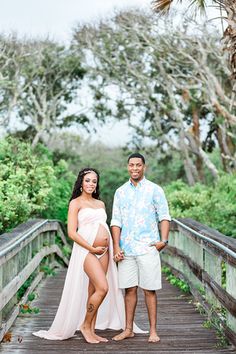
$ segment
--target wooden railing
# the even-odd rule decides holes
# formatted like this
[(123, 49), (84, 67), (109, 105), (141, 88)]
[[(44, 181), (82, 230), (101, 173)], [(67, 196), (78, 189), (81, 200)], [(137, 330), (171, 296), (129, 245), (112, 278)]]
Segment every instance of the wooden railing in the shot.
[[(216, 318), (220, 323), (226, 335), (235, 346), (236, 344), (236, 240), (225, 236), (214, 230), (202, 225), (191, 219), (173, 219), (171, 226), (169, 245), (161, 254), (163, 263), (169, 266), (174, 274), (188, 283), (197, 303), (201, 305), (210, 316)], [(44, 273), (39, 269), (43, 259), (52, 268), (58, 265), (55, 255), (68, 266), (68, 258), (62, 253), (63, 246), (68, 246), (66, 238), (59, 222), (46, 220), (32, 220), (19, 226), (11, 232), (0, 236), (0, 340), (12, 325), (19, 312), (19, 305), (27, 300), (28, 294), (35, 288), (42, 278)], [(19, 304), (17, 298), (17, 292), (31, 275), (34, 274), (34, 279)]]
[(203, 307), (212, 321), (218, 321), (225, 334), (232, 343), (236, 346), (236, 240), (226, 236), (191, 219), (173, 219), (171, 226), (169, 245), (162, 253), (162, 262), (170, 267), (173, 274), (185, 280), (189, 285), (192, 293), (196, 299), (196, 303)]
[[(20, 225), (11, 232), (0, 236), (0, 341), (11, 326), (20, 311), (20, 303), (26, 302), (28, 295), (35, 288), (42, 278), (44, 274), (40, 269), (40, 265), (43, 260), (52, 268), (59, 264), (56, 260), (56, 256), (68, 266), (68, 259), (63, 253), (63, 246), (68, 246), (62, 227), (58, 221), (40, 220), (31, 220), (26, 223)], [(19, 302), (16, 294), (29, 277), (33, 277), (32, 282)]]

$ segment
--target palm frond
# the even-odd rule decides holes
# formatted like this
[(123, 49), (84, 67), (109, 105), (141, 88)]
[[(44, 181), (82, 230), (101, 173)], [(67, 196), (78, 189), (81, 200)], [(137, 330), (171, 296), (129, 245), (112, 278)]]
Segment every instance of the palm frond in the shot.
[[(160, 14), (164, 14), (168, 13), (171, 6), (174, 0), (153, 0), (152, 3), (152, 7), (154, 11)], [(189, 7), (195, 7), (196, 10), (201, 10), (199, 11), (205, 12), (206, 6), (207, 6), (206, 3), (207, 0), (190, 0), (188, 6)], [(182, 0), (178, 0), (178, 2), (182, 3)]]
[(171, 5), (173, 1), (174, 0), (153, 0), (152, 3), (152, 9), (157, 13), (162, 14), (160, 15), (168, 13)]
[(206, 5), (206, 0), (192, 0), (189, 6), (190, 7), (195, 7), (196, 10), (200, 10), (200, 11), (205, 13), (206, 12), (206, 8), (207, 4)]

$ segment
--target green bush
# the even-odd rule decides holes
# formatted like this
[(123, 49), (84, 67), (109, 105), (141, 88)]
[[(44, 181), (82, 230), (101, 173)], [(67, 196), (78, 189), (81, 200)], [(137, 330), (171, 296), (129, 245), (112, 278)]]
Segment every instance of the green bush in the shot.
[(42, 217), (50, 219), (58, 219), (65, 223), (66, 223), (67, 219), (68, 205), (74, 183), (75, 183), (76, 176), (74, 176), (72, 172), (68, 170), (68, 165), (64, 160), (60, 160), (54, 168), (54, 174), (56, 178), (52, 181), (51, 188), (46, 199), (46, 208), (41, 212)]
[(8, 231), (21, 223), (26, 221), (30, 218), (36, 217), (55, 218), (65, 221), (66, 217), (69, 197), (71, 190), (72, 181), (75, 177), (68, 170), (66, 162), (61, 160), (54, 166), (51, 153), (43, 146), (39, 145), (36, 150), (32, 150), (30, 144), (9, 137), (0, 141), (0, 233)]
[(181, 181), (174, 182), (167, 186), (165, 189), (170, 207), (172, 217), (186, 217), (194, 219), (204, 224), (214, 228), (226, 235), (236, 237), (236, 180), (235, 175), (223, 174), (214, 185), (208, 186), (199, 183), (192, 187), (187, 185)]

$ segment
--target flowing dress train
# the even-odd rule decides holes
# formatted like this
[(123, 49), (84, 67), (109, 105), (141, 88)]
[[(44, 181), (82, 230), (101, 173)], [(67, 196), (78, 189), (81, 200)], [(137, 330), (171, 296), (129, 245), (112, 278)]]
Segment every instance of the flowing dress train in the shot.
[[(33, 335), (50, 340), (63, 340), (72, 337), (80, 327), (85, 317), (88, 292), (88, 287), (89, 279), (85, 272), (83, 267), (85, 259), (88, 253), (86, 249), (74, 242), (60, 303), (55, 317), (51, 327), (47, 330), (41, 330), (33, 333)], [(117, 330), (125, 328), (125, 309), (123, 296), (121, 291), (118, 287), (118, 281), (116, 264), (113, 260), (113, 254), (112, 239), (106, 221), (106, 211), (102, 208), (97, 209), (91, 208), (82, 208), (78, 214), (78, 225), (79, 223), (78, 233), (91, 245), (93, 244), (97, 234), (99, 226), (103, 225), (109, 233), (109, 261), (107, 275), (109, 290), (104, 300), (98, 310), (96, 325), (96, 329), (104, 329), (108, 328)], [(134, 332), (139, 333), (145, 333), (141, 329), (134, 324)]]

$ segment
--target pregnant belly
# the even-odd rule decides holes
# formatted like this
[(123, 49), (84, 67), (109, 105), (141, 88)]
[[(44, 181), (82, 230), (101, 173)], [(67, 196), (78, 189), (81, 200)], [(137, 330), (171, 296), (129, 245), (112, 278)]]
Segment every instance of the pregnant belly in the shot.
[(98, 231), (94, 241), (93, 246), (96, 247), (100, 246), (105, 247), (109, 245), (109, 234), (107, 230), (103, 225), (99, 225)]

